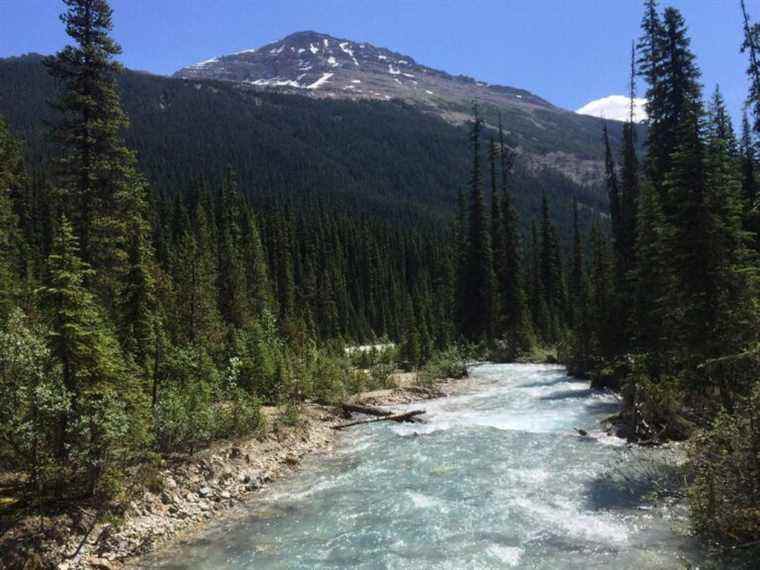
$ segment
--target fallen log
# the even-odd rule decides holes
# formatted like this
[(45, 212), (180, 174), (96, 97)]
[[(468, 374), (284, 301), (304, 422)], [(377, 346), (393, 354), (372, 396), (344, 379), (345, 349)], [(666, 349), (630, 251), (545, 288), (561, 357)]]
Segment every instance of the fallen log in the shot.
[(400, 423), (404, 422), (408, 422), (412, 423), (418, 420), (417, 416), (424, 414), (425, 410), (417, 410), (395, 415), (390, 415), (372, 419), (359, 421), (333, 426), (333, 428), (331, 429), (340, 430), (353, 426), (366, 424), (385, 421), (392, 421)]
[(348, 414), (357, 413), (379, 417), (387, 417), (393, 415), (393, 412), (375, 407), (355, 404), (343, 403), (341, 406), (344, 412)]

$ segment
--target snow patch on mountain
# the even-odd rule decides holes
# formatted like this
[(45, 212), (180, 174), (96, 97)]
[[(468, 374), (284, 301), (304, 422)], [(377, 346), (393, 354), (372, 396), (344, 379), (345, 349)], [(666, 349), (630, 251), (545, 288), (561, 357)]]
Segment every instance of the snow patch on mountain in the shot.
[(340, 49), (345, 53), (351, 57), (354, 63), (358, 68), (360, 65), (354, 54), (353, 50), (349, 48), (350, 44), (349, 42), (343, 42), (339, 44)]
[(310, 90), (315, 90), (327, 82), (335, 74), (331, 73), (324, 73), (318, 80), (311, 84), (306, 87)]
[[(596, 117), (608, 120), (623, 121), (628, 121), (630, 116), (630, 105), (631, 101), (629, 97), (621, 95), (613, 95), (592, 101), (582, 107), (575, 112), (579, 114)], [(634, 101), (634, 121), (638, 123), (647, 120), (646, 107), (646, 100), (642, 98), (636, 98)]]
[(192, 65), (189, 67), (196, 69), (202, 68), (208, 65), (210, 65), (218, 62), (220, 60), (217, 58), (213, 58), (211, 59), (205, 60)]

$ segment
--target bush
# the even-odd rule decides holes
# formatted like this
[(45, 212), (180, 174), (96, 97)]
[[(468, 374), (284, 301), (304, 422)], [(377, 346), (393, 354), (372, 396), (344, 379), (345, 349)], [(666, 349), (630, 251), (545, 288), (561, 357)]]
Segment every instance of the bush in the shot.
[[(183, 350), (177, 350), (172, 361), (170, 381), (162, 387), (155, 411), (155, 429), (158, 448), (163, 451), (188, 449), (192, 452), (197, 447), (219, 438), (241, 436), (260, 429), (263, 424), (259, 401), (239, 384), (242, 367), (241, 359), (234, 357), (229, 360), (228, 365), (220, 377), (218, 373), (211, 374), (206, 369), (203, 355), (194, 360)], [(209, 382), (202, 373), (209, 374), (218, 380)]]
[(670, 440), (683, 441), (693, 433), (694, 425), (682, 416), (684, 390), (677, 378), (665, 376), (655, 381), (650, 378), (640, 363), (635, 363), (632, 374), (624, 381), (623, 391), (624, 405), (623, 415), (626, 420), (629, 440), (637, 441), (644, 440)]
[(62, 417), (71, 412), (71, 396), (63, 384), (60, 366), (55, 362), (45, 341), (49, 331), (32, 325), (20, 309), (13, 311), (4, 330), (0, 331), (0, 466), (25, 473), (31, 490), (38, 495), (44, 489), (65, 477), (57, 460), (58, 429)]
[(723, 412), (715, 420), (710, 430), (699, 433), (690, 444), (689, 452), (694, 478), (689, 490), (689, 502), (691, 509), (691, 517), (696, 530), (724, 543), (739, 544), (753, 542), (760, 536), (760, 381), (752, 389), (750, 396), (737, 407), (734, 413)]
[(465, 377), (468, 375), (465, 357), (458, 348), (449, 348), (449, 349), (435, 353), (422, 370), (419, 376), (420, 382), (429, 384), (441, 379), (457, 379)]
[(275, 403), (279, 400), (282, 390), (282, 376), (284, 360), (288, 359), (286, 347), (278, 333), (276, 321), (269, 313), (265, 313), (256, 323), (240, 335), (238, 352), (240, 359), (240, 365), (238, 382), (241, 387), (268, 403)]

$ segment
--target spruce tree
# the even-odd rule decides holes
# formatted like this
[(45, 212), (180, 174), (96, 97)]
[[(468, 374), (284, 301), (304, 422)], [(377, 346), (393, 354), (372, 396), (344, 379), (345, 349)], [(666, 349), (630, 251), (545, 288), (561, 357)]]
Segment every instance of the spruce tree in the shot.
[(680, 143), (672, 158), (672, 168), (668, 174), (665, 185), (668, 202), (671, 206), (669, 218), (672, 230), (665, 243), (665, 256), (669, 261), (669, 269), (673, 276), (667, 296), (669, 311), (668, 319), (669, 331), (667, 346), (679, 361), (690, 360), (691, 369), (708, 353), (707, 347), (715, 320), (714, 303), (717, 287), (709, 268), (712, 263), (712, 215), (708, 209), (706, 197), (705, 151), (700, 130), (701, 108), (695, 103), (688, 113), (684, 113), (676, 136)]
[(615, 329), (619, 327), (619, 323), (615, 321), (614, 302), (614, 280), (613, 265), (609, 246), (602, 233), (597, 222), (593, 223), (591, 231), (590, 302), (589, 313), (591, 320), (592, 342), (592, 352), (603, 361), (608, 361), (614, 356), (617, 347)]
[(59, 195), (58, 205), (73, 222), (79, 242), (83, 259), (93, 267), (100, 292), (110, 307), (115, 302), (120, 279), (128, 269), (129, 224), (135, 217), (144, 215), (145, 190), (136, 173), (135, 155), (122, 142), (122, 132), (129, 124), (121, 107), (116, 78), (122, 67), (113, 59), (121, 53), (121, 48), (109, 35), (112, 28), (112, 10), (106, 0), (63, 0), (68, 9), (61, 17), (67, 33), (75, 42), (45, 61), (50, 73), (62, 83), (62, 94), (54, 106), (62, 116), (54, 131), (54, 138), (61, 149), (57, 164)]
[(18, 197), (24, 184), (24, 175), (21, 150), (17, 141), (11, 136), (3, 119), (0, 116), (0, 324), (10, 315), (12, 306), (17, 302), (17, 297), (20, 292), (20, 285), (21, 265), (24, 261), (22, 255), (24, 249), (21, 243), (22, 237), (14, 198)]
[(654, 377), (658, 376), (662, 368), (661, 355), (663, 351), (666, 298), (669, 276), (663, 248), (669, 229), (666, 223), (660, 202), (659, 194), (651, 184), (646, 183), (642, 186), (637, 219), (636, 255), (638, 262), (633, 274), (633, 280), (635, 295), (633, 304), (634, 310), (634, 342), (636, 350), (649, 355), (649, 371)]
[(621, 153), (621, 174), (620, 223), (619, 238), (621, 242), (618, 249), (620, 257), (616, 261), (621, 266), (618, 271), (621, 277), (618, 285), (621, 289), (621, 295), (625, 299), (630, 293), (625, 285), (628, 273), (635, 267), (635, 250), (637, 221), (640, 179), (639, 164), (636, 149), (636, 126), (634, 120), (634, 103), (636, 95), (635, 77), (635, 47), (631, 55), (630, 90), (629, 89), (630, 107), (629, 119), (623, 127), (623, 147)]
[(545, 342), (550, 342), (550, 316), (546, 301), (545, 287), (543, 283), (542, 275), (541, 248), (538, 236), (538, 229), (534, 220), (531, 223), (529, 256), (530, 264), (529, 266), (530, 270), (527, 280), (527, 284), (529, 292), (529, 300), (531, 315), (531, 320), (540, 339)]
[(492, 312), (494, 320), (494, 337), (503, 331), (504, 319), (503, 311), (507, 308), (503, 306), (503, 297), (498, 296), (498, 292), (503, 292), (506, 285), (508, 270), (505, 264), (506, 258), (504, 247), (503, 216), (501, 209), (502, 200), (498, 190), (497, 164), (499, 160), (499, 149), (492, 137), (489, 146), (489, 157), (491, 196), (490, 237), (493, 255), (493, 268), (495, 279), (495, 288), (492, 298)]
[(467, 260), (463, 280), (464, 287), (463, 296), (463, 332), (467, 338), (477, 341), (488, 338), (492, 334), (493, 318), (493, 261), (489, 233), (490, 229), (486, 212), (482, 183), (480, 144), (483, 121), (476, 106), (470, 136), (472, 160), (470, 187)]
[(746, 6), (745, 1), (741, 0), (741, 6), (744, 28), (744, 41), (742, 45), (742, 51), (748, 53), (749, 59), (749, 64), (747, 70), (747, 75), (750, 81), (750, 89), (747, 103), (752, 109), (754, 121), (753, 124), (753, 129), (756, 134), (760, 133), (760, 26), (756, 23), (751, 22)]
[(715, 141), (722, 141), (726, 151), (732, 160), (736, 160), (739, 155), (739, 146), (730, 116), (726, 107), (724, 99), (718, 85), (716, 85), (708, 110), (709, 113), (707, 134), (709, 138)]
[(140, 227), (133, 229), (129, 247), (129, 268), (120, 294), (119, 321), (121, 325), (121, 343), (125, 350), (135, 361), (146, 377), (151, 377), (155, 372), (155, 348), (159, 325), (157, 303), (150, 248), (147, 242), (146, 232)]
[(243, 327), (248, 321), (248, 308), (246, 276), (241, 244), (242, 240), (240, 224), (241, 210), (241, 198), (237, 191), (236, 175), (230, 171), (226, 172), (218, 209), (218, 258), (217, 289), (219, 296), (219, 308), (224, 321), (238, 329)]
[(742, 133), (740, 149), (742, 176), (742, 193), (745, 203), (746, 210), (750, 210), (757, 200), (758, 195), (757, 184), (757, 177), (755, 171), (755, 167), (757, 160), (757, 149), (749, 124), (749, 120), (745, 111), (742, 121)]
[(665, 42), (663, 24), (659, 13), (657, 0), (644, 0), (644, 14), (641, 25), (642, 34), (637, 45), (639, 74), (645, 79), (648, 87), (646, 93), (646, 104), (648, 132), (647, 143), (647, 171), (650, 179), (659, 183), (662, 175), (662, 166), (659, 161), (660, 153), (664, 146), (665, 113), (664, 96), (665, 98), (663, 75), (663, 53)]
[[(87, 491), (93, 492), (107, 465), (106, 460), (112, 452), (110, 446), (125, 445), (124, 436), (131, 430), (122, 423), (127, 421), (123, 414), (124, 401), (134, 398), (136, 387), (129, 382), (119, 350), (113, 337), (105, 324), (104, 318), (95, 298), (85, 285), (86, 277), (94, 271), (79, 257), (79, 247), (71, 223), (62, 216), (48, 261), (48, 282), (38, 291), (49, 322), (51, 332), (50, 345), (52, 353), (61, 363), (63, 383), (71, 399), (72, 412), (60, 416), (57, 441), (58, 456), (63, 465), (71, 464), (75, 475), (86, 475)], [(133, 409), (134, 429), (138, 427), (140, 411)]]
[(583, 301), (584, 260), (582, 239), (579, 224), (578, 200), (574, 198), (573, 203), (573, 261), (570, 276), (569, 290), (570, 296), (570, 325), (574, 327), (580, 323), (581, 317), (581, 305)]
[(516, 356), (520, 353), (530, 351), (533, 347), (534, 341), (524, 286), (524, 276), (521, 253), (521, 245), (518, 215), (513, 203), (509, 182), (514, 163), (514, 153), (506, 146), (503, 128), (500, 121), (499, 130), (499, 151), (501, 174), (501, 229), (502, 233), (501, 246), (502, 256), (499, 268), (501, 274), (496, 276), (499, 285), (504, 323), (507, 340)]
[(193, 227), (184, 232), (172, 255), (172, 273), (175, 285), (173, 325), (175, 329), (175, 341), (179, 343), (207, 343), (211, 346), (221, 340), (221, 319), (218, 307), (216, 256), (209, 223), (205, 208), (201, 202), (195, 209)]
[(614, 159), (609, 139), (608, 128), (606, 122), (603, 125), (603, 140), (605, 151), (605, 181), (609, 204), (612, 227), (612, 231), (616, 249), (622, 244), (622, 221), (620, 192), (617, 174), (617, 168)]

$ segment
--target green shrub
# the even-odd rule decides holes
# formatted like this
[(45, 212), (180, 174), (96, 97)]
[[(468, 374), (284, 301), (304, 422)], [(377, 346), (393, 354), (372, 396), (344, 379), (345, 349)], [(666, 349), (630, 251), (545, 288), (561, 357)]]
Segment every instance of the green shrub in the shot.
[(689, 490), (689, 500), (692, 521), (697, 531), (724, 543), (739, 544), (756, 541), (760, 533), (760, 382), (754, 386), (749, 397), (740, 403), (734, 413), (723, 412), (715, 420), (710, 430), (700, 432), (692, 441), (689, 448), (690, 462), (694, 477)]
[(421, 371), (419, 378), (421, 383), (429, 384), (441, 379), (459, 379), (467, 376), (467, 371), (466, 360), (462, 352), (457, 348), (449, 348), (449, 349), (435, 353)]
[(686, 440), (695, 429), (695, 425), (683, 416), (685, 387), (680, 380), (672, 376), (664, 376), (654, 380), (649, 376), (645, 359), (635, 358), (630, 365), (632, 370), (623, 382), (622, 392), (623, 398), (623, 410), (622, 415), (626, 422), (626, 429), (629, 440), (636, 441), (644, 441), (648, 440), (663, 441), (673, 440), (678, 441)]

